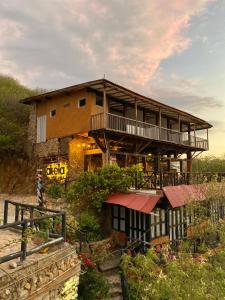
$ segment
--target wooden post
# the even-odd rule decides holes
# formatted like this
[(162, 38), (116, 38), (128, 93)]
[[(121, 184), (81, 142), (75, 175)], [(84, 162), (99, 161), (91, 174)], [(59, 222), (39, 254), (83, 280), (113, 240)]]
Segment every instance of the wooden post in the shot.
[(188, 127), (188, 138), (189, 146), (191, 146), (191, 139), (190, 135), (191, 131), (191, 126), (189, 122)]
[(64, 238), (64, 242), (66, 238), (66, 215), (65, 211), (62, 215), (61, 233), (63, 238)]
[(105, 85), (104, 83), (103, 90), (103, 106), (104, 122), (104, 128), (107, 128), (107, 112), (108, 112), (107, 108), (107, 104), (106, 93)]
[(181, 138), (182, 133), (180, 132), (182, 131), (181, 128), (181, 121), (180, 114), (178, 114), (178, 124), (179, 138), (179, 142), (180, 144), (182, 139)]
[(8, 220), (8, 200), (5, 200), (4, 205), (4, 218), (3, 223), (4, 225), (7, 224)]
[(158, 120), (159, 132), (159, 141), (161, 137), (161, 123), (162, 119), (161, 114), (161, 108), (159, 108), (159, 116)]
[(21, 247), (21, 251), (22, 253), (20, 259), (22, 263), (26, 258), (27, 246), (27, 244), (28, 240), (27, 242), (26, 231), (28, 226), (27, 221), (26, 219), (25, 219), (22, 224), (22, 236)]
[(187, 154), (187, 184), (190, 184), (190, 176), (191, 178), (190, 174), (191, 175), (190, 173), (192, 172), (192, 164), (191, 151), (188, 151)]
[(195, 123), (194, 125), (194, 138), (195, 144), (194, 142), (196, 148), (196, 132)]
[(136, 130), (135, 128), (136, 136), (138, 132), (137, 131), (137, 124), (138, 114), (137, 105), (137, 101), (135, 97), (135, 116), (136, 126)]
[(209, 148), (209, 138), (208, 127), (207, 130), (207, 151)]

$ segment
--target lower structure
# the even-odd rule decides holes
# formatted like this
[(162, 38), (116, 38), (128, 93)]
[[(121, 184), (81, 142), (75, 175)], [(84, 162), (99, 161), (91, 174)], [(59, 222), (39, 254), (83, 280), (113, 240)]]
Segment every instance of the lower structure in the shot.
[[(113, 232), (118, 244), (124, 245), (128, 241), (140, 240), (146, 243), (163, 243), (172, 240), (177, 240), (186, 237), (189, 231), (188, 229), (193, 224), (194, 218), (193, 212), (188, 205), (192, 200), (199, 201), (205, 200), (204, 185), (181, 185), (179, 186), (169, 186), (163, 188), (161, 195), (154, 194), (150, 192), (132, 192), (112, 195), (108, 198), (106, 206), (107, 215), (110, 215), (107, 226)], [(211, 208), (212, 215), (212, 219), (216, 219), (223, 218), (225, 214), (224, 207), (215, 202)]]

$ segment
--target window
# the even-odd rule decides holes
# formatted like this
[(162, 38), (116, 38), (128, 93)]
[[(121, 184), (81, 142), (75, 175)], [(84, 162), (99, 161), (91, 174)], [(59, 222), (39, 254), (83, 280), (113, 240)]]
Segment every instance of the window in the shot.
[(101, 106), (102, 108), (103, 104), (103, 97), (98, 95), (96, 95), (96, 104), (97, 106)]
[(158, 208), (154, 210), (149, 217), (150, 219), (150, 225), (151, 239), (153, 239), (161, 236), (165, 236), (166, 234), (166, 213), (164, 209), (162, 209)]
[(86, 100), (87, 99), (83, 98), (79, 100), (78, 101), (78, 108), (80, 108), (86, 105)]
[(52, 110), (50, 112), (50, 117), (52, 118), (56, 116), (56, 109)]
[(37, 143), (46, 142), (46, 115), (42, 115), (44, 116), (37, 117)]
[(113, 229), (120, 231), (125, 231), (125, 207), (113, 205), (112, 208), (112, 225)]
[(132, 241), (132, 239), (137, 239), (141, 240), (146, 241), (147, 237), (146, 236), (146, 216), (144, 213), (130, 209), (129, 210), (129, 237)]
[(188, 220), (185, 220), (184, 215), (184, 209), (182, 206), (181, 208), (173, 209), (174, 210), (169, 210), (169, 232), (170, 240), (181, 239), (185, 234), (185, 222), (189, 221), (190, 220), (188, 216)]

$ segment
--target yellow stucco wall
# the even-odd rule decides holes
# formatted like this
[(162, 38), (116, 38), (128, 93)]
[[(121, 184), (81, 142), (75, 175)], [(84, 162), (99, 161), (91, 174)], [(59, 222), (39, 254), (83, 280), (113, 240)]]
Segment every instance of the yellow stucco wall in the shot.
[[(64, 95), (56, 96), (51, 99), (46, 100), (37, 104), (37, 117), (39, 116), (46, 115), (47, 119), (47, 126), (46, 138), (49, 139), (57, 137), (62, 137), (82, 132), (86, 132), (90, 130), (90, 121), (91, 115), (97, 114), (103, 112), (103, 107), (96, 106), (95, 101), (95, 94), (91, 92), (88, 92), (84, 89), (73, 93), (69, 95)], [(78, 101), (83, 98), (86, 98), (86, 106), (78, 108)], [(50, 117), (50, 111), (56, 109), (56, 117)]]

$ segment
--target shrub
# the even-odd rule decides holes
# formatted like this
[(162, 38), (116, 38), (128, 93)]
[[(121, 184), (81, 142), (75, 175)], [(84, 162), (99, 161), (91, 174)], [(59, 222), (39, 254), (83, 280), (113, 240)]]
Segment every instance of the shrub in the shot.
[(124, 192), (128, 190), (132, 183), (132, 179), (131, 172), (129, 174), (128, 169), (121, 168), (117, 165), (113, 165), (111, 166), (107, 166), (100, 168), (95, 172), (86, 172), (80, 175), (69, 187), (66, 195), (68, 200), (78, 209), (88, 209), (88, 208), (100, 210), (108, 195), (119, 192)]
[(88, 300), (93, 299), (91, 300), (100, 299), (107, 299), (109, 290), (109, 284), (106, 278), (102, 275), (95, 269), (89, 267), (82, 273), (81, 273), (79, 286), (78, 287), (78, 299), (83, 300)]
[(100, 227), (99, 222), (95, 215), (94, 214), (89, 212), (90, 211), (85, 211), (80, 214), (79, 223), (79, 225), (80, 229), (87, 232), (88, 236), (87, 235), (88, 240), (96, 240), (100, 238)]
[(58, 182), (54, 182), (50, 184), (47, 190), (47, 195), (52, 198), (56, 199), (61, 198), (64, 194), (64, 187), (60, 184)]

